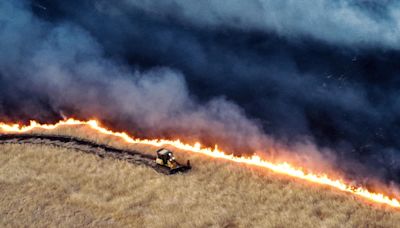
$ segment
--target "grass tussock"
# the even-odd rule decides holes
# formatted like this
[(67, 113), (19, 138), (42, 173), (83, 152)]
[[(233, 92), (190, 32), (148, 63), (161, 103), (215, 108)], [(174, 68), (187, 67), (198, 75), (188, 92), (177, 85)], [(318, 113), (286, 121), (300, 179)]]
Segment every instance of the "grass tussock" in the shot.
[[(176, 157), (180, 160), (190, 159), (194, 167), (192, 171), (183, 175), (167, 176), (160, 174), (149, 168), (111, 159), (102, 159), (95, 156), (53, 146), (39, 145), (0, 145), (0, 226), (70, 227), (75, 226), (110, 227), (132, 226), (137, 227), (397, 227), (400, 222), (400, 211), (388, 207), (371, 204), (356, 197), (338, 191), (271, 173), (263, 169), (245, 166), (176, 150)], [(62, 128), (50, 133), (73, 135), (118, 147), (140, 150), (152, 154), (156, 148), (140, 145), (129, 145), (112, 137), (99, 135), (88, 129), (83, 128)]]

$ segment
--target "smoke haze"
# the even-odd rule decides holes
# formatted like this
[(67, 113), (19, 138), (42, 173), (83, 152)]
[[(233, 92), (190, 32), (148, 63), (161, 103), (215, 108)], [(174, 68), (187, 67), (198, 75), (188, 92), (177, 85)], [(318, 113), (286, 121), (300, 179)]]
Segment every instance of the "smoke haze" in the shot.
[(188, 141), (199, 140), (205, 143), (223, 142), (223, 146), (238, 153), (257, 151), (283, 146), (292, 151), (284, 154), (314, 164), (333, 165), (350, 175), (379, 178), (388, 182), (399, 182), (400, 164), (398, 135), (400, 123), (399, 80), (399, 5), (394, 1), (316, 1), (232, 1), (228, 4), (221, 1), (122, 1), (117, 3), (109, 1), (15, 1), (7, 0), (0, 3), (0, 114), (4, 120), (21, 121), (32, 119), (46, 120), (59, 118), (61, 113), (82, 118), (97, 117), (116, 128), (128, 131), (142, 137), (182, 137)]

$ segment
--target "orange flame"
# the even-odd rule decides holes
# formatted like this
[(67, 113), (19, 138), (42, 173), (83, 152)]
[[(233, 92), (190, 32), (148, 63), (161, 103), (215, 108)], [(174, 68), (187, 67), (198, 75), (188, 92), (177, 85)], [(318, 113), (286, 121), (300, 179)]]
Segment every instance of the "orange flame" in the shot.
[(0, 129), (4, 132), (14, 132), (19, 133), (28, 132), (36, 128), (50, 130), (54, 129), (60, 126), (71, 125), (85, 125), (101, 133), (118, 137), (129, 143), (136, 144), (144, 144), (158, 147), (168, 145), (181, 149), (206, 155), (211, 157), (224, 159), (239, 163), (241, 163), (266, 168), (274, 172), (305, 180), (311, 182), (333, 187), (342, 191), (351, 193), (362, 197), (376, 203), (385, 204), (396, 208), (400, 208), (400, 203), (398, 199), (392, 198), (380, 193), (371, 192), (365, 188), (361, 187), (357, 187), (346, 183), (343, 180), (331, 178), (324, 174), (305, 173), (302, 168), (295, 167), (286, 162), (280, 163), (275, 163), (264, 160), (256, 155), (249, 157), (240, 157), (225, 153), (225, 152), (218, 149), (217, 146), (210, 148), (203, 147), (200, 143), (195, 143), (194, 145), (186, 144), (178, 140), (154, 139), (140, 139), (134, 138), (123, 132), (117, 132), (104, 128), (95, 120), (83, 121), (70, 118), (71, 119), (62, 120), (55, 124), (41, 124), (35, 121), (30, 121), (30, 125), (24, 126), (13, 124), (0, 123)]

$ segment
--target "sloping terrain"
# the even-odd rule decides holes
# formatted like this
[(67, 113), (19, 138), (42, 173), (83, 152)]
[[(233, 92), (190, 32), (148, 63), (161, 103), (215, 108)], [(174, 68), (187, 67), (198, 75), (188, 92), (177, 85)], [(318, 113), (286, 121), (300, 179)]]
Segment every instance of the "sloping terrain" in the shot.
[[(345, 193), (275, 174), (262, 169), (242, 165), (181, 151), (175, 150), (178, 160), (191, 159), (193, 166), (192, 172), (171, 176), (167, 176), (157, 172), (152, 168), (108, 157), (103, 158), (90, 154), (83, 153), (74, 149), (51, 145), (19, 144), (0, 144), (0, 226), (73, 226), (114, 227), (126, 226), (143, 227), (251, 227), (396, 227), (400, 222), (400, 212), (394, 209), (373, 204)], [(142, 145), (128, 145), (117, 138), (99, 135), (86, 128), (65, 128), (50, 132), (54, 134), (70, 135), (123, 149), (136, 150), (153, 155), (156, 148)], [(45, 133), (45, 131), (38, 131), (34, 133)]]
[(149, 154), (144, 154), (134, 150), (124, 150), (97, 143), (87, 140), (77, 138), (70, 136), (53, 135), (33, 134), (0, 134), (0, 144), (20, 144), (43, 145), (53, 146), (65, 148), (80, 151), (82, 152), (96, 155), (102, 158), (107, 157), (126, 161), (131, 163), (145, 165), (152, 168), (158, 172), (166, 175), (175, 174), (170, 172), (169, 168), (162, 166), (157, 165), (154, 161), (156, 157)]

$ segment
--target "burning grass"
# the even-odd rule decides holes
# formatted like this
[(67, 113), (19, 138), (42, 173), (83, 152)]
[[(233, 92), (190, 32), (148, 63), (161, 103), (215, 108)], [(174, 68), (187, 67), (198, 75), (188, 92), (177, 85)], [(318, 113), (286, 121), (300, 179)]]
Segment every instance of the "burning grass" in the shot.
[[(266, 227), (395, 227), (400, 221), (400, 212), (396, 209), (357, 200), (351, 194), (340, 192), (336, 190), (272, 173), (267, 170), (207, 157), (197, 154), (181, 152), (175, 149), (177, 158), (181, 160), (190, 159), (194, 167), (192, 171), (184, 175), (166, 176), (159, 174), (148, 168), (110, 159), (101, 159), (95, 156), (72, 151), (67, 149), (41, 145), (1, 145), (0, 150), (0, 195), (0, 226), (10, 225), (15, 226), (102, 226), (173, 227), (178, 226), (191, 227), (195, 226), (240, 227), (258, 226)], [(52, 134), (72, 135), (119, 147), (126, 147), (152, 153), (156, 148), (149, 146), (127, 144), (114, 137), (101, 135), (83, 127), (64, 127), (51, 131)]]

